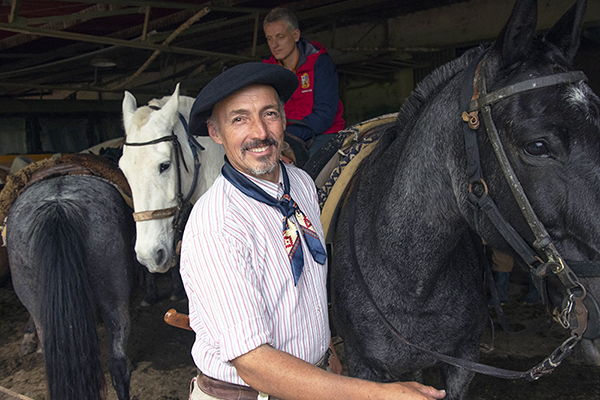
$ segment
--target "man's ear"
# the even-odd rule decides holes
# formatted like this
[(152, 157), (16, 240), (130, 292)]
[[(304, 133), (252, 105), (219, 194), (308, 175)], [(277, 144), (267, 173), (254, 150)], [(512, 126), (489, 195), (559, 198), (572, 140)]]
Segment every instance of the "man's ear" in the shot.
[(299, 29), (295, 29), (297, 30), (294, 30), (293, 35), (295, 42), (298, 42), (300, 38), (300, 35), (301, 33)]
[(213, 125), (214, 124), (207, 124), (208, 131), (209, 135), (214, 142), (218, 144), (223, 144), (218, 131)]

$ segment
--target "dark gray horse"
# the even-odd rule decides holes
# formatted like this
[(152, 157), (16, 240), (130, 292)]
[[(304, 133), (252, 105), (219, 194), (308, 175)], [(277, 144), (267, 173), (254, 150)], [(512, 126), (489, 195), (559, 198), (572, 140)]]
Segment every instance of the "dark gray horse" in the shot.
[(13, 286), (19, 298), (29, 311), (37, 327), (45, 358), (50, 400), (101, 400), (105, 386), (96, 326), (97, 310), (102, 317), (108, 335), (110, 360), (109, 364), (112, 382), (120, 400), (129, 400), (130, 364), (126, 354), (126, 346), (130, 330), (129, 299), (134, 269), (134, 225), (131, 211), (119, 193), (110, 183), (94, 176), (72, 175), (43, 180), (33, 184), (20, 195), (12, 206), (7, 218), (7, 243)]
[[(532, 0), (518, 0), (507, 25), (493, 45), (476, 48), (437, 70), (423, 81), (401, 109), (397, 122), (384, 133), (376, 149), (360, 168), (360, 180), (354, 183), (356, 212), (349, 212), (351, 201), (344, 203), (336, 231), (332, 262), (332, 299), (335, 327), (344, 340), (350, 375), (377, 381), (392, 381), (411, 377), (408, 373), (438, 364), (436, 359), (405, 344), (386, 327), (367, 298), (351, 260), (351, 247), (355, 248), (361, 273), (375, 302), (388, 320), (408, 341), (433, 351), (469, 360), (478, 360), (480, 339), (487, 316), (483, 269), (479, 265), (476, 243), (469, 231), (475, 231), (491, 246), (517, 256), (487, 217), (473, 212), (469, 198), (469, 169), (462, 118), (465, 81), (469, 83), (467, 101), (473, 94), (473, 73), (481, 55), (486, 52), (478, 72), (488, 93), (518, 82), (568, 71), (578, 46), (586, 1), (579, 1), (544, 37), (535, 37), (538, 4)], [(580, 79), (506, 97), (491, 106), (493, 117), (509, 160), (536, 213), (565, 259), (599, 260), (600, 230), (600, 155), (599, 100)], [(503, 215), (531, 246), (534, 238), (501, 170), (485, 130), (487, 123), (482, 120), (477, 132), (482, 173), (491, 197)], [(448, 399), (463, 399), (474, 374), (461, 368), (440, 364)], [(597, 354), (592, 343), (586, 342), (591, 355)], [(588, 284), (588, 288), (598, 297), (598, 288)], [(349, 230), (355, 233), (355, 243), (349, 241)]]

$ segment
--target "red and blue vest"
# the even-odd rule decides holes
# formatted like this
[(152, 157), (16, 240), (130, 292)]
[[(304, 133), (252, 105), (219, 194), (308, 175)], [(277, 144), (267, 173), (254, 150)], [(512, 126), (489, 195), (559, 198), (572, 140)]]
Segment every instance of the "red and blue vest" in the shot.
[[(313, 94), (314, 84), (314, 70), (315, 64), (319, 56), (328, 52), (319, 42), (310, 42), (320, 51), (308, 55), (305, 62), (297, 68), (296, 73), (299, 81), (299, 85), (293, 95), (285, 104), (284, 109), (286, 114), (286, 118), (297, 120), (301, 120), (308, 115), (312, 113), (314, 102)], [(345, 122), (342, 117), (343, 111), (343, 106), (340, 99), (338, 102), (338, 107), (333, 124), (323, 134), (337, 133), (345, 127)], [(262, 61), (265, 63), (274, 64), (279, 64), (272, 54), (268, 59)]]

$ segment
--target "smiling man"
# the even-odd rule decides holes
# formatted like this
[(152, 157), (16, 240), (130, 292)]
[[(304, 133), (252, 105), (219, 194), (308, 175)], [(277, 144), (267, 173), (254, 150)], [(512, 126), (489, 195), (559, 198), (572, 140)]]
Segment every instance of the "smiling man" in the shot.
[(191, 354), (199, 370), (191, 385), (190, 399), (393, 399), (438, 399), (444, 396), (443, 392), (413, 382), (382, 384), (347, 377), (325, 371), (331, 347), (326, 288), (327, 264), (317, 196), (313, 181), (304, 171), (280, 162), (285, 123), (283, 104), (295, 91), (298, 81), (293, 73), (278, 66), (259, 63), (247, 63), (229, 69), (210, 82), (199, 94), (192, 108), (189, 127), (191, 134), (209, 136), (224, 147), (226, 158), (221, 174), (194, 206), (184, 233), (181, 257), (181, 274), (189, 301), (190, 326), (197, 333)]

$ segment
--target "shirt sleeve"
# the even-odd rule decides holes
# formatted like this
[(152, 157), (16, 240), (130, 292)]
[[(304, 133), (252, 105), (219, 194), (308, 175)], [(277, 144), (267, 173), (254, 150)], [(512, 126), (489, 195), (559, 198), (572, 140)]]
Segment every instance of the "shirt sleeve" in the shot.
[[(313, 108), (311, 113), (302, 119), (302, 121), (312, 127), (317, 135), (324, 132), (333, 125), (338, 108), (339, 100), (339, 89), (338, 74), (332, 59), (328, 54), (324, 53), (318, 57), (315, 63), (314, 70)], [(312, 130), (306, 126), (298, 125), (290, 125), (285, 129), (290, 133), (306, 141), (311, 139), (312, 135)]]
[(189, 300), (190, 325), (195, 332), (202, 332), (213, 346), (218, 347), (222, 362), (228, 362), (252, 350), (265, 343), (271, 343), (272, 328), (266, 314), (266, 306), (258, 285), (259, 279), (254, 269), (250, 267), (250, 255), (240, 241), (215, 232), (200, 232), (191, 239), (184, 264), (182, 263), (182, 274)]

